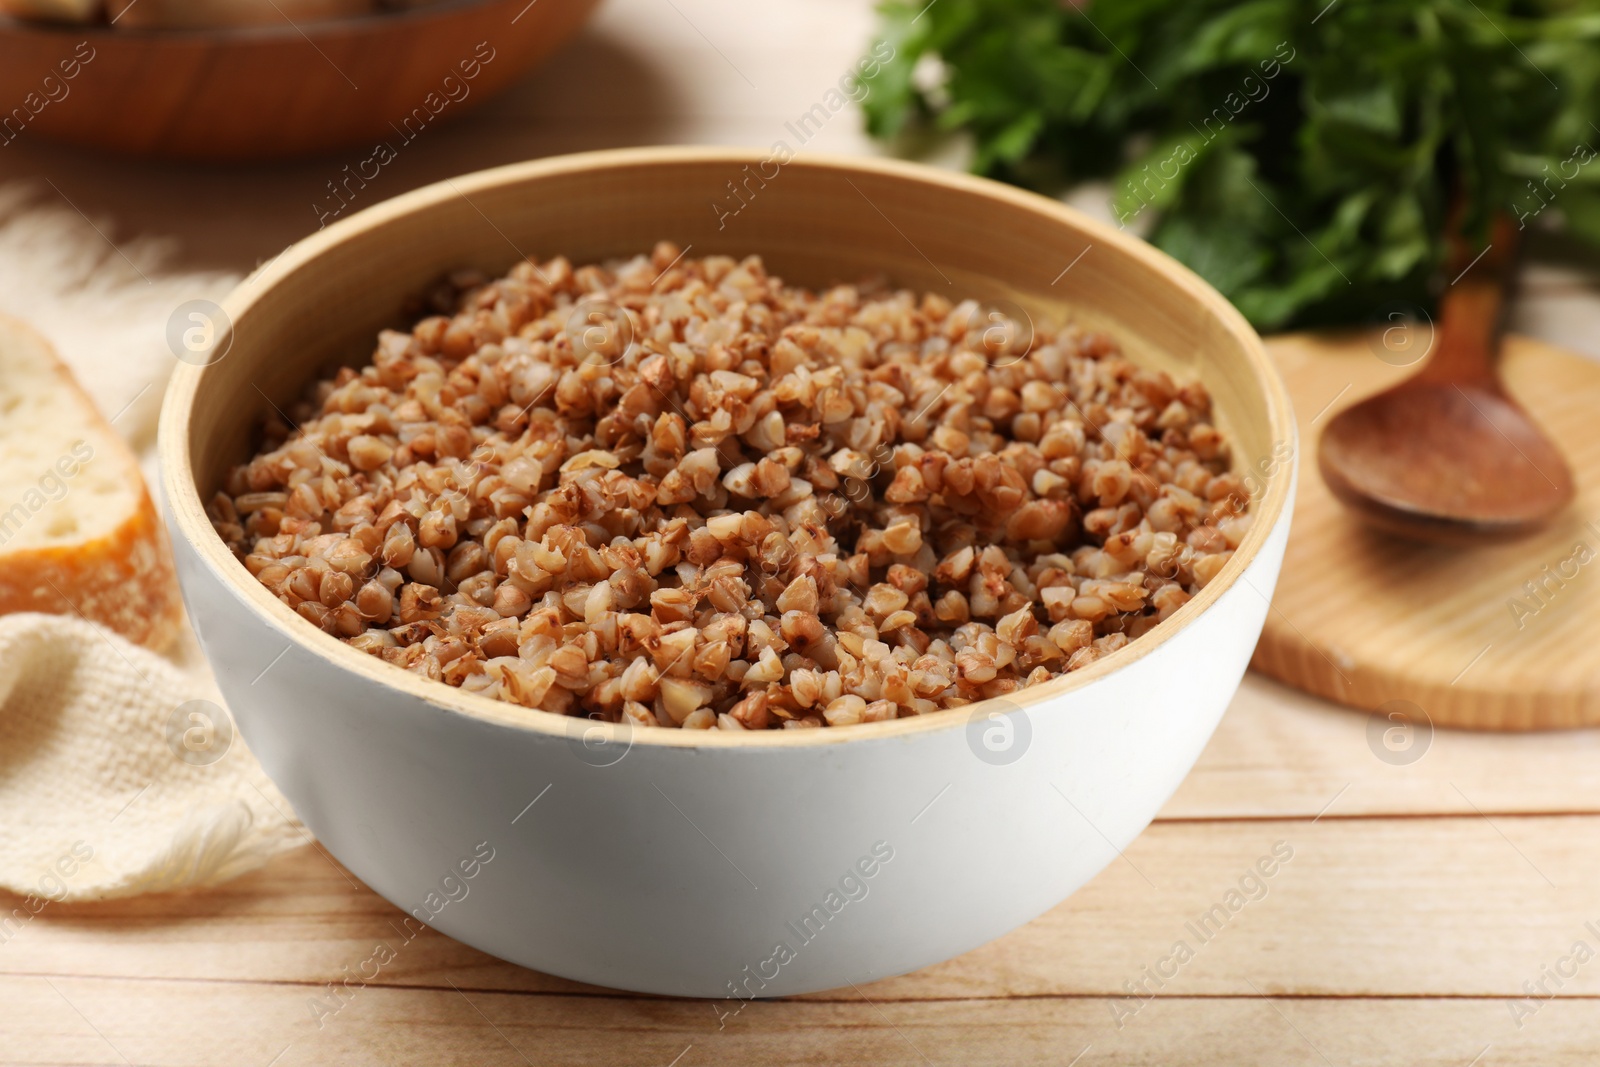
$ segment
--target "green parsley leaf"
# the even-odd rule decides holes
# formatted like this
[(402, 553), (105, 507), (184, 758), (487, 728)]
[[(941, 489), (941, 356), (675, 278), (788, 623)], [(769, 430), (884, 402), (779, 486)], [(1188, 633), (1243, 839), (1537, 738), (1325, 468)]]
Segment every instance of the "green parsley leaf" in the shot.
[[(1483, 242), (1493, 216), (1507, 213), (1522, 226), (1564, 222), (1574, 238), (1600, 245), (1600, 124), (1600, 0), (990, 0), (887, 0), (879, 10), (895, 56), (870, 80), (864, 105), (870, 133), (886, 139), (914, 127), (966, 131), (974, 140), (974, 170), (1020, 184), (1048, 188), (1090, 178), (1109, 179), (1117, 218), (1149, 223), (1148, 239), (1206, 277), (1262, 329), (1359, 320), (1399, 299), (1428, 305), (1444, 264), (1446, 217), (1460, 204), (1464, 231)], [(927, 83), (925, 57), (937, 58), (938, 84)]]

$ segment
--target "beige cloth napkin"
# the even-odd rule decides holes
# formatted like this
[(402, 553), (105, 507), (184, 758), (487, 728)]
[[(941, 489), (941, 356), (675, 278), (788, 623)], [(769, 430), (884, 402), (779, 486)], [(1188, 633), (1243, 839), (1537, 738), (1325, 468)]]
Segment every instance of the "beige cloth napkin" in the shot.
[[(76, 618), (19, 613), (0, 617), (0, 888), (29, 897), (27, 902), (110, 897), (212, 884), (239, 875), (309, 837), (233, 729), (191, 633), (163, 657)], [(110, 220), (88, 220), (46, 188), (0, 186), (0, 311), (26, 320), (50, 338), (100, 408), (140, 455), (148, 478), (155, 479), (154, 443), (161, 396), (175, 359), (165, 343), (167, 318), (178, 305), (195, 298), (219, 300), (238, 279), (225, 274), (176, 274), (163, 269), (174, 250), (148, 237), (120, 241)], [(0, 922), (17, 905), (0, 906)]]
[(0, 885), (16, 893), (57, 900), (120, 896), (214, 884), (250, 870), (284, 849), (307, 840), (288, 807), (234, 733), (210, 679), (73, 617), (18, 613), (0, 617)]

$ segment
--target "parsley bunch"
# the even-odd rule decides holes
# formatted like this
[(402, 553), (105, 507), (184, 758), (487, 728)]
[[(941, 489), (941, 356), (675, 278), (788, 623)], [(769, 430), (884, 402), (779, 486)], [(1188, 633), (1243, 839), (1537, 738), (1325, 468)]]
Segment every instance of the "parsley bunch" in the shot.
[(1446, 225), (1457, 225), (1482, 247), (1493, 215), (1506, 212), (1523, 227), (1564, 221), (1571, 234), (1600, 245), (1600, 0), (1085, 0), (888, 0), (879, 10), (895, 57), (870, 79), (865, 106), (870, 132), (885, 139), (921, 127), (970, 132), (976, 171), (1045, 190), (1088, 178), (1110, 178), (1117, 218), (1148, 227), (1148, 239), (1210, 280), (1260, 329), (1361, 320), (1397, 300), (1427, 305), (1443, 266)]

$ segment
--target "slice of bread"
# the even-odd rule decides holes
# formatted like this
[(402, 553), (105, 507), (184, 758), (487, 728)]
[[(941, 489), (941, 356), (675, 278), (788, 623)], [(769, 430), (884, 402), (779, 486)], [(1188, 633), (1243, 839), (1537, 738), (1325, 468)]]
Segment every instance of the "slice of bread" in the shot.
[(24, 324), (0, 316), (0, 613), (32, 611), (83, 617), (148, 647), (164, 648), (180, 631), (182, 614), (170, 550), (133, 452), (99, 413), (44, 338)]

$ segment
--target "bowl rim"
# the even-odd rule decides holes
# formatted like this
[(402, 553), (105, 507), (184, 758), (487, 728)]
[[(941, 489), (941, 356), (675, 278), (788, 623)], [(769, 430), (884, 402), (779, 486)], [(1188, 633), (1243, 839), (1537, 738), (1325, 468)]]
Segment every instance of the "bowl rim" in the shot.
[[(647, 729), (555, 714), (472, 693), (401, 670), (310, 625), (257, 582), (233, 555), (212, 527), (195, 482), (188, 444), (190, 416), (206, 367), (180, 362), (167, 387), (161, 412), (158, 447), (165, 501), (173, 536), (181, 536), (215, 578), (289, 642), (334, 667), (468, 719), (570, 740), (578, 723), (587, 742), (597, 729), (603, 741), (692, 749), (798, 747), (902, 738), (960, 728), (995, 711), (1034, 708), (1127, 668), (1173, 640), (1239, 582), (1281, 523), (1287, 521), (1296, 467), (1292, 453), (1253, 504), (1255, 522), (1221, 572), (1173, 615), (1133, 642), (1091, 664), (1003, 698), (991, 698), (940, 713), (835, 728), (749, 731)], [(809, 154), (792, 159), (786, 166), (888, 177), (999, 200), (1069, 225), (1135, 259), (1198, 300), (1240, 348), (1266, 395), (1269, 439), (1289, 442), (1296, 455), (1300, 445), (1288, 392), (1261, 339), (1239, 311), (1196, 274), (1153, 246), (1057, 201), (988, 179), (895, 159)], [(470, 194), (551, 175), (667, 164), (757, 164), (767, 157), (761, 150), (735, 147), (678, 146), (617, 149), (555, 156), (488, 169), (426, 185), (361, 210), (293, 244), (244, 278), (222, 303), (229, 324), (237, 322), (277, 284), (320, 254), (394, 220)]]
[(34, 33), (51, 36), (84, 38), (96, 43), (111, 42), (148, 43), (154, 41), (185, 41), (223, 44), (293, 38), (313, 39), (326, 31), (335, 32), (393, 26), (439, 18), (470, 9), (496, 5), (511, 6), (516, 0), (436, 0), (421, 7), (396, 10), (378, 10), (363, 15), (296, 21), (287, 18), (281, 23), (234, 26), (183, 26), (167, 28), (153, 27), (118, 29), (109, 22), (78, 23), (27, 19), (14, 16), (0, 16), (0, 34)]

